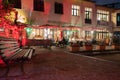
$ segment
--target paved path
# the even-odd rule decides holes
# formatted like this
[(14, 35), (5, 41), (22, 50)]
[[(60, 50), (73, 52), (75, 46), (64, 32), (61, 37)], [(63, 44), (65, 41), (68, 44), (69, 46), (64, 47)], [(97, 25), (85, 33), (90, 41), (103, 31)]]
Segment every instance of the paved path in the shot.
[[(54, 48), (53, 50), (44, 49), (39, 49), (38, 47), (35, 53), (36, 54), (31, 60), (31, 61), (25, 63), (24, 67), (25, 69), (26, 74), (22, 76), (19, 70), (18, 66), (13, 66), (11, 67), (12, 69), (10, 73), (9, 72), (9, 77), (0, 78), (0, 80), (120, 80), (120, 65), (119, 65), (109, 62), (94, 58), (90, 58), (82, 55), (78, 55), (67, 53), (63, 50), (65, 49)], [(2, 69), (1, 67), (0, 70)]]

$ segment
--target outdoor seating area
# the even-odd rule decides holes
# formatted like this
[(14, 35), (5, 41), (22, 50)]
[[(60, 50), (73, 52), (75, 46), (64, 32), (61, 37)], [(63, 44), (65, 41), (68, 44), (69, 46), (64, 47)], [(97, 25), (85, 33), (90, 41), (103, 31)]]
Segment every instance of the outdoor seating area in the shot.
[(16, 64), (16, 63), (20, 64), (20, 68), (22, 73), (24, 74), (24, 68), (23, 64), (24, 66), (24, 61), (26, 61), (32, 58), (33, 52), (34, 54), (34, 49), (30, 48), (24, 48), (20, 47), (20, 45), (17, 40), (16, 40), (12, 38), (0, 37), (0, 58), (3, 62), (4, 65), (5, 63), (6, 71), (1, 75), (0, 76), (0, 77), (5, 76), (7, 76), (10, 70), (11, 63), (12, 64)]

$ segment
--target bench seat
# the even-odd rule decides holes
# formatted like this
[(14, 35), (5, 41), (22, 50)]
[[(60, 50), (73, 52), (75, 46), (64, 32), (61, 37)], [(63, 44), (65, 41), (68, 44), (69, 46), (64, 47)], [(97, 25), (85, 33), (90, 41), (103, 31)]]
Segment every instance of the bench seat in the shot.
[(13, 63), (20, 63), (21, 66), (20, 67), (22, 72), (24, 73), (23, 62), (27, 60), (31, 59), (34, 52), (34, 49), (30, 48), (24, 49), (25, 48), (20, 48), (18, 43), (15, 39), (11, 38), (0, 37), (0, 56), (3, 61), (6, 65), (7, 68), (5, 74), (3, 75), (8, 75), (11, 61)]

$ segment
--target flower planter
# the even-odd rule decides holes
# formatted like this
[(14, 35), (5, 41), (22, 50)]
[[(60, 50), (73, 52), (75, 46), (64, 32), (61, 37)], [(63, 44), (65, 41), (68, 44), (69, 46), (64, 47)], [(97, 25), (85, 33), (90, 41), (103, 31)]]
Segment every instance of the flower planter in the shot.
[(105, 41), (105, 45), (106, 43), (108, 45), (110, 41), (108, 37)]
[(72, 47), (70, 46), (69, 48), (70, 52), (78, 52), (80, 47)]
[(69, 47), (69, 51), (72, 52), (78, 52), (80, 47), (78, 44), (71, 44)]
[(85, 50), (87, 51), (91, 51), (93, 48), (93, 46), (91, 45), (84, 45)]
[(97, 48), (97, 50), (105, 50), (106, 46), (104, 45), (99, 45), (95, 48)]
[(120, 50), (120, 46), (118, 45), (112, 45), (112, 49), (118, 50), (119, 48)]

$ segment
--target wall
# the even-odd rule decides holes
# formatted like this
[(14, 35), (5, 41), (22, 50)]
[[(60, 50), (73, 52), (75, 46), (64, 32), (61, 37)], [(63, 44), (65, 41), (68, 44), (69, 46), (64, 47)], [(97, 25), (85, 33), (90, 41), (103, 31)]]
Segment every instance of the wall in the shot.
[[(29, 2), (25, 0), (22, 0), (22, 8), (25, 13), (27, 18), (32, 17), (30, 18), (34, 21), (34, 25), (38, 25), (49, 24), (54, 24), (62, 26), (69, 25), (75, 25), (79, 26), (77, 25), (81, 26), (81, 22), (82, 22), (81, 17), (82, 16), (78, 17), (71, 16), (71, 6), (73, 3), (76, 4), (80, 5), (80, 2), (82, 1), (69, 0), (45, 0), (45, 5), (44, 3), (45, 7), (45, 11), (43, 12), (37, 11), (33, 11), (33, 0), (29, 0)], [(54, 2), (56, 2), (54, 1), (63, 3), (64, 7), (64, 14), (55, 14), (54, 11)], [(30, 13), (31, 11), (31, 15), (30, 17)]]
[[(40, 25), (49, 24), (61, 26), (73, 26), (88, 27), (96, 27), (97, 23), (97, 18), (96, 20), (97, 16), (97, 9), (107, 10), (110, 11), (110, 14), (112, 13), (111, 11), (113, 11), (109, 8), (107, 8), (100, 6), (96, 6), (94, 2), (90, 2), (81, 0), (77, 1), (79, 0), (45, 0), (45, 11), (43, 12), (37, 11), (33, 11), (33, 0), (29, 0), (29, 2), (26, 0), (22, 0), (22, 10), (27, 18), (32, 20), (33, 21), (33, 25)], [(83, 9), (86, 7), (91, 7), (93, 10), (92, 20), (92, 24), (85, 24), (84, 20), (85, 18), (84, 14), (85, 10)], [(64, 14), (55, 14), (54, 11), (54, 2), (56, 2), (54, 1), (63, 3), (64, 11), (63, 10)], [(73, 4), (80, 5), (80, 15), (79, 17), (73, 16), (71, 16), (71, 5)], [(111, 15), (110, 17), (110, 21), (112, 21), (111, 19)], [(19, 9), (18, 11), (20, 11)]]

